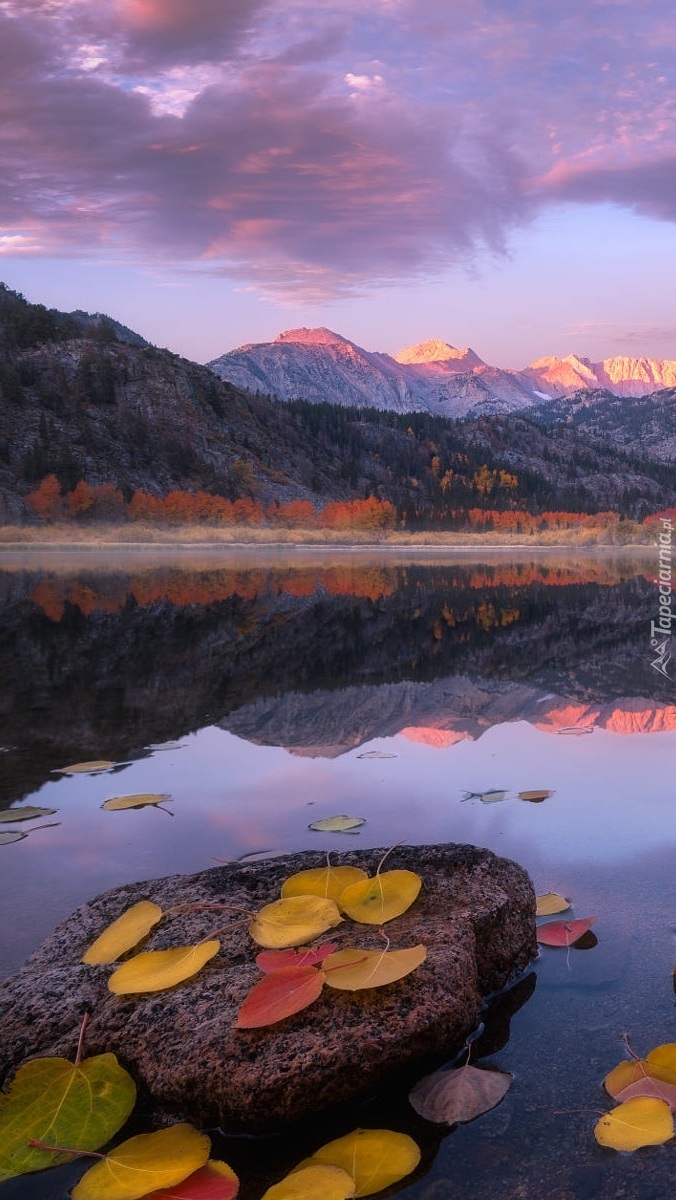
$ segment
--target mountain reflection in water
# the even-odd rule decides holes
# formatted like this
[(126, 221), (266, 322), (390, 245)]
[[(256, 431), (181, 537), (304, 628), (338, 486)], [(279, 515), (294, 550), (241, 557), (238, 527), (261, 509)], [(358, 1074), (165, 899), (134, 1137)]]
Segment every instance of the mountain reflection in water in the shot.
[(255, 742), (284, 746), (295, 752), (333, 756), (370, 738), (402, 732), (411, 739), (442, 747), (480, 734), (495, 723), (524, 719), (552, 732), (596, 725), (622, 733), (676, 728), (676, 711), (668, 689), (649, 667), (647, 632), (655, 603), (649, 560), (624, 556), (534, 557), (519, 561), (467, 562), (334, 561), (300, 555), (243, 566), (213, 558), (163, 563), (122, 556), (102, 564), (55, 555), (41, 568), (9, 565), (0, 571), (2, 704), (0, 740), (20, 751), (6, 766), (5, 799), (14, 799), (39, 785), (59, 759), (131, 758), (147, 746), (215, 723)]

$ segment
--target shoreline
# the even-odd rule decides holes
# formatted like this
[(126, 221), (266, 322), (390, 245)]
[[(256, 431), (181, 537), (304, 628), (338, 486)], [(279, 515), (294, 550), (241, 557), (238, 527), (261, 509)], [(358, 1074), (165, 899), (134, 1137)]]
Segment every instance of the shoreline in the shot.
[(82, 552), (88, 554), (94, 553), (167, 551), (188, 552), (195, 551), (224, 552), (235, 551), (258, 552), (262, 551), (356, 553), (372, 552), (445, 553), (510, 553), (515, 551), (587, 554), (653, 552), (653, 543), (578, 543), (574, 542), (454, 543), (435, 542), (425, 543), (400, 542), (340, 543), (237, 541), (230, 542), (214, 541), (75, 541), (13, 542), (0, 543), (0, 558), (3, 554), (56, 552), (63, 553)]

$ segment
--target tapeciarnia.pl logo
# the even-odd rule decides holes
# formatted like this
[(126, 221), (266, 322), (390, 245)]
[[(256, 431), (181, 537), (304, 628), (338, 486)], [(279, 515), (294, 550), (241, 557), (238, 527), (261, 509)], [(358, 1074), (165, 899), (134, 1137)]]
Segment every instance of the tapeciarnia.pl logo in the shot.
[(672, 536), (673, 530), (671, 518), (660, 518), (662, 528), (656, 545), (659, 551), (658, 564), (658, 578), (653, 581), (659, 586), (659, 602), (658, 619), (651, 621), (650, 643), (657, 656), (651, 661), (651, 667), (668, 679), (672, 679), (667, 668), (672, 657), (671, 650), (672, 622), (674, 622), (672, 576)]

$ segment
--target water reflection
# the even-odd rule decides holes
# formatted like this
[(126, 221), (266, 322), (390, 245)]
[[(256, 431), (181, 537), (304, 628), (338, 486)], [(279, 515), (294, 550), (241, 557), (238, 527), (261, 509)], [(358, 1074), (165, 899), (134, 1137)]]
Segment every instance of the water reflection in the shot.
[(9, 564), (0, 573), (2, 698), (0, 702), (0, 742), (17, 750), (5, 759), (4, 797), (11, 800), (35, 788), (61, 760), (136, 757), (151, 743), (160, 743), (215, 722), (257, 743), (286, 746), (295, 753), (336, 755), (373, 737), (397, 734), (441, 748), (478, 735), (498, 722), (523, 719), (550, 731), (597, 726), (621, 732), (674, 729), (676, 712), (668, 687), (649, 667), (645, 638), (654, 604), (649, 561), (620, 557), (562, 559), (549, 555), (517, 561), (428, 563), (297, 557), (279, 561), (258, 558), (253, 565), (201, 559), (169, 563), (124, 557), (101, 564), (86, 558), (74, 568), (67, 557), (55, 556), (39, 569)]

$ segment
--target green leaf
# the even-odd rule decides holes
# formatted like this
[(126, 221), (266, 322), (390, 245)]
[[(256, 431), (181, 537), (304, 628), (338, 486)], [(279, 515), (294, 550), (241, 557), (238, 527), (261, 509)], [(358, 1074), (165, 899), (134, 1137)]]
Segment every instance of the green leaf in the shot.
[(182, 1181), (206, 1164), (210, 1150), (210, 1139), (187, 1124), (178, 1124), (154, 1133), (137, 1136), (125, 1142), (88, 1170), (72, 1192), (73, 1200), (136, 1200), (159, 1188), (167, 1188)]
[(5, 823), (24, 821), (55, 814), (58, 811), (50, 808), (43, 808), (25, 805), (27, 806), (12, 808), (0, 811), (0, 822)]
[(77, 1066), (62, 1058), (37, 1058), (20, 1068), (0, 1109), (0, 1180), (35, 1171), (71, 1160), (69, 1155), (40, 1150), (29, 1145), (30, 1139), (79, 1151), (96, 1151), (121, 1128), (133, 1109), (136, 1097), (136, 1086), (111, 1052), (86, 1059)]
[(355, 818), (344, 815), (323, 818), (310, 824), (308, 828), (313, 831), (349, 833), (365, 823), (365, 819), (361, 818)]

